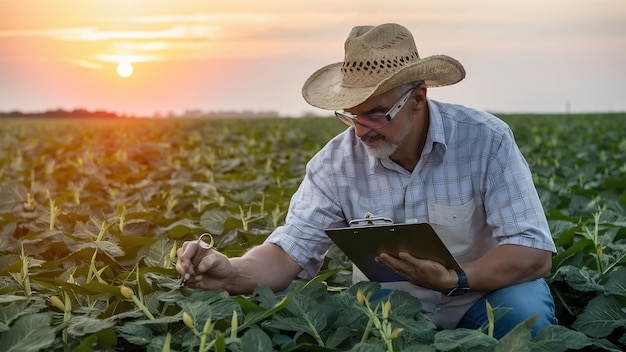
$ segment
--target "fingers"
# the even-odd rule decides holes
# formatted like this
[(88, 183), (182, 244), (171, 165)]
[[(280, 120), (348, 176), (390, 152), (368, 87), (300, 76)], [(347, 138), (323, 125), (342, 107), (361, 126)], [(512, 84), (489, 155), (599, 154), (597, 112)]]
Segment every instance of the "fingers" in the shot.
[(196, 273), (199, 274), (203, 274), (209, 271), (214, 267), (215, 257), (216, 251), (212, 251), (206, 255), (204, 255), (196, 265)]
[(188, 280), (192, 276), (196, 274), (198, 263), (206, 256), (209, 251), (202, 248), (198, 245), (198, 240), (194, 241), (188, 241), (184, 242), (182, 246), (177, 250), (178, 261), (177, 262), (176, 269), (179, 274), (184, 280)]
[(186, 275), (188, 275), (186, 283), (187, 286), (192, 288), (215, 289), (224, 288), (232, 272), (230, 262), (226, 256), (214, 250), (210, 250), (207, 254), (196, 263), (193, 271), (188, 271)]
[(402, 252), (396, 257), (386, 253), (381, 253), (375, 260), (393, 272), (406, 278), (410, 282), (415, 285), (437, 290), (441, 290), (445, 286), (448, 275), (448, 269), (439, 263), (431, 260), (414, 257), (408, 253)]
[(215, 289), (223, 286), (223, 281), (230, 276), (231, 270), (230, 262), (226, 256), (214, 249), (212, 245), (208, 245), (197, 240), (192, 241), (186, 241), (177, 251), (178, 259), (176, 269), (182, 280), (185, 285), (192, 288)]
[(195, 254), (196, 250), (195, 246), (191, 246), (189, 241), (186, 241), (177, 251), (177, 255), (178, 259), (177, 262), (176, 269), (182, 276), (190, 264), (192, 259)]
[(403, 262), (399, 258), (386, 253), (381, 253), (375, 258), (376, 262), (377, 262), (383, 265), (395, 273), (400, 273)]

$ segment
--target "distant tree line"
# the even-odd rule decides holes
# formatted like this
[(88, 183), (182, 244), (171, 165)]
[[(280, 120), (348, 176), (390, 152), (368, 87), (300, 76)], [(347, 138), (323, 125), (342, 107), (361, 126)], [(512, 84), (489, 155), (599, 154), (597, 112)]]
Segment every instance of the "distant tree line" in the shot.
[(26, 112), (18, 111), (0, 112), (0, 118), (81, 118), (127, 118), (144, 117), (167, 118), (175, 118), (179, 117), (186, 118), (228, 118), (232, 117), (241, 118), (259, 118), (278, 117), (281, 115), (276, 111), (271, 110), (263, 111), (253, 111), (249, 110), (237, 111), (213, 111), (191, 110), (185, 110), (182, 114), (177, 114), (173, 112), (163, 113), (156, 112), (151, 116), (140, 116), (129, 114), (117, 114), (119, 113), (103, 110), (96, 110), (92, 111), (84, 109), (75, 109), (71, 110), (59, 109), (54, 110), (49, 110), (41, 112)]
[(91, 111), (84, 109), (77, 109), (71, 110), (58, 109), (54, 110), (49, 110), (42, 112), (24, 112), (18, 111), (0, 112), (0, 118), (109, 118), (132, 117), (134, 116), (120, 115), (116, 114), (118, 113), (102, 110), (97, 110)]

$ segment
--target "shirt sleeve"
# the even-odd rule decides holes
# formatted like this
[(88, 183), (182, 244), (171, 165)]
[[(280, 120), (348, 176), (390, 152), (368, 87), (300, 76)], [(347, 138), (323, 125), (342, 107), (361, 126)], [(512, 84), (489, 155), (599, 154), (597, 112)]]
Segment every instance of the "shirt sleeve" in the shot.
[(506, 129), (499, 144), (495, 148), (487, 168), (485, 202), (485, 208), (487, 215), (487, 221), (494, 229), (494, 236), (499, 244), (514, 244), (556, 252), (555, 245), (550, 232), (545, 213), (536, 190), (528, 164), (516, 144), (511, 129)]
[(337, 197), (333, 195), (329, 183), (328, 174), (323, 167), (328, 164), (324, 162), (323, 153), (318, 153), (307, 165), (304, 179), (291, 199), (286, 219), (285, 225), (276, 228), (265, 242), (278, 245), (296, 261), (303, 268), (306, 277), (311, 278), (315, 276), (322, 266), (326, 254), (332, 243), (324, 230), (330, 227), (345, 226), (345, 220), (341, 209), (337, 201)]

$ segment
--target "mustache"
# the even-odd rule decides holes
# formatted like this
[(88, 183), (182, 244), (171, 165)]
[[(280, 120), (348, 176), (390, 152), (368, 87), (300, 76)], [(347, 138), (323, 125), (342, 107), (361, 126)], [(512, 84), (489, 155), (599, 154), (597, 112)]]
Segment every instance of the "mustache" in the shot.
[(385, 137), (379, 134), (375, 133), (369, 133), (365, 135), (364, 135), (358, 138), (362, 141), (360, 142), (366, 143), (377, 140), (382, 139), (386, 138)]

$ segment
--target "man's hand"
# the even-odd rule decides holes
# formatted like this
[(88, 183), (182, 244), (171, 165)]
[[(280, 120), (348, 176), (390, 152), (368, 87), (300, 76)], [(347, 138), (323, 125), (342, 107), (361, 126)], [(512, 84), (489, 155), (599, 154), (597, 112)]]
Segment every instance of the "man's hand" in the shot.
[(208, 248), (204, 247), (197, 241), (187, 241), (183, 243), (182, 247), (177, 250), (177, 255), (179, 260), (175, 268), (179, 274), (185, 281), (186, 285), (192, 288), (213, 289), (218, 289), (225, 288), (228, 283), (234, 276), (234, 270), (228, 257), (212, 248)]
[[(551, 269), (551, 252), (544, 250), (518, 245), (504, 244), (492, 249), (476, 260), (463, 263), (463, 269), (467, 276), (471, 290), (488, 292), (518, 283), (536, 279), (547, 275)], [(453, 269), (448, 269), (436, 262), (429, 260), (416, 258), (407, 253), (400, 253), (398, 257), (383, 253), (378, 256), (376, 260), (394, 272), (406, 278), (410, 283), (442, 292), (447, 292), (455, 287), (458, 281), (458, 277)]]
[(212, 290), (219, 289), (224, 289), (233, 294), (251, 294), (257, 285), (264, 285), (275, 291), (284, 290), (302, 269), (297, 262), (280, 247), (270, 243), (257, 246), (251, 249), (241, 257), (235, 258), (230, 258), (212, 248), (203, 247), (197, 240), (184, 243), (182, 247), (178, 249), (177, 253), (179, 260), (176, 269), (189, 287)]
[(458, 280), (458, 276), (453, 269), (449, 269), (437, 262), (427, 259), (422, 259), (414, 257), (410, 254), (405, 252), (400, 252), (398, 258), (386, 253), (381, 253), (375, 260), (395, 273), (404, 277), (412, 284), (418, 286), (423, 287), (442, 292), (448, 292), (456, 286)]

